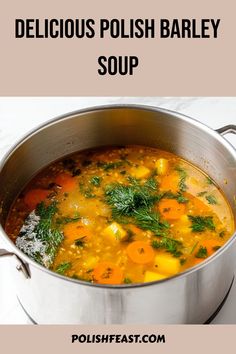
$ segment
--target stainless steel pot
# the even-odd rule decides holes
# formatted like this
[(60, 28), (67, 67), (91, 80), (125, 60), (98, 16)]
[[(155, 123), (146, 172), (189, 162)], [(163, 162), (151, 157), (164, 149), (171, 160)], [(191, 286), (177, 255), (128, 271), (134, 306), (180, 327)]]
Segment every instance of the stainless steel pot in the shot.
[[(5, 240), (8, 251), (0, 250), (0, 256), (12, 255), (12, 280), (16, 285), (17, 296), (24, 309), (37, 324), (91, 324), (160, 323), (164, 324), (197, 323), (204, 323), (218, 307), (226, 295), (234, 276), (236, 248), (235, 235), (214, 255), (201, 264), (178, 275), (160, 282), (133, 285), (109, 286), (91, 284), (61, 276), (46, 269), (34, 262), (16, 248), (1, 228), (1, 237)], [(32, 132), (15, 146), (2, 161), (0, 168), (0, 221), (3, 228), (11, 204), (19, 192), (37, 171), (57, 159), (79, 150), (106, 145), (115, 145), (136, 144), (152, 146), (171, 151), (196, 165), (213, 177), (225, 194), (236, 218), (236, 151), (221, 135), (232, 132), (236, 134), (236, 126), (229, 126), (215, 131), (200, 123), (183, 115), (163, 109), (141, 106), (124, 105), (94, 108), (71, 113), (51, 121)]]

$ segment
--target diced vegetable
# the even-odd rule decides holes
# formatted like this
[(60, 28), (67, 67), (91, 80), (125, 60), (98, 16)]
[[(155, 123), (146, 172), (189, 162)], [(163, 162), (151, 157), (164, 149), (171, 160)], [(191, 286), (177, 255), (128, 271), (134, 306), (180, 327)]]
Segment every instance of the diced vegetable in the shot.
[(178, 201), (174, 199), (162, 199), (159, 204), (159, 209), (161, 214), (165, 219), (170, 220), (178, 220), (185, 212), (185, 204), (181, 203), (178, 203)]
[(167, 278), (167, 275), (162, 274), (150, 271), (146, 271), (144, 277), (144, 282), (151, 282), (161, 280)]
[(163, 177), (160, 184), (160, 189), (163, 191), (170, 191), (174, 193), (177, 193), (179, 190), (179, 177), (177, 173), (173, 173), (173, 174), (163, 176)]
[(72, 191), (76, 188), (77, 183), (76, 182), (76, 178), (73, 177), (66, 173), (65, 173), (58, 175), (55, 179), (55, 183), (59, 185), (61, 187), (61, 191), (64, 193), (68, 193)]
[(86, 257), (86, 261), (84, 263), (84, 267), (87, 269), (91, 269), (95, 267), (95, 266), (98, 262), (99, 258), (96, 256), (88, 255), (90, 256)]
[(150, 174), (151, 173), (150, 169), (146, 168), (148, 167), (142, 166), (140, 166), (135, 168), (135, 167), (131, 169), (131, 173), (132, 177), (139, 179), (143, 178), (147, 178)]
[(127, 253), (129, 257), (134, 263), (141, 264), (146, 264), (152, 262), (154, 258), (154, 252), (152, 248), (147, 242), (143, 241), (135, 241), (131, 243), (130, 243), (128, 247), (127, 248)]
[(30, 211), (34, 210), (38, 204), (44, 201), (51, 192), (49, 190), (37, 188), (38, 189), (32, 189), (29, 191), (28, 191), (24, 197), (24, 202)]
[(166, 175), (166, 174), (168, 170), (169, 164), (168, 160), (164, 158), (161, 158), (157, 160), (155, 164), (157, 169), (158, 175)]
[(83, 238), (87, 239), (91, 238), (92, 235), (90, 229), (86, 226), (80, 221), (76, 221), (78, 222), (72, 222), (65, 225), (63, 230), (64, 236), (66, 241), (73, 242), (76, 240)]
[(122, 281), (123, 277), (123, 273), (120, 267), (119, 267), (111, 262), (101, 262), (94, 268), (93, 275), (94, 281), (101, 284), (120, 284)]
[(127, 232), (123, 229), (121, 225), (120, 226), (117, 222), (113, 222), (113, 223), (109, 225), (109, 226), (104, 229), (103, 234), (108, 237), (108, 238), (112, 240), (121, 241), (125, 239), (127, 235)]
[(173, 275), (178, 273), (180, 270), (180, 263), (178, 259), (171, 256), (172, 255), (166, 254), (158, 254), (155, 258), (154, 262), (154, 266), (157, 267), (158, 272), (169, 275)]

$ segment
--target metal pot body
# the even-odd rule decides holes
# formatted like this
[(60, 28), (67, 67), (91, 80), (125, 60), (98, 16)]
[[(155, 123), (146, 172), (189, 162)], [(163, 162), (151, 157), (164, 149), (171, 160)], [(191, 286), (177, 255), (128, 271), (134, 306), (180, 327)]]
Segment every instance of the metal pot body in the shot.
[[(18, 250), (1, 229), (1, 236), (5, 241), (10, 254), (16, 254), (13, 258), (12, 277), (15, 284), (18, 298), (25, 310), (36, 323), (45, 324), (93, 324), (160, 323), (164, 324), (197, 323), (204, 323), (218, 307), (228, 291), (234, 275), (236, 246), (235, 235), (214, 255), (200, 265), (174, 277), (154, 283), (118, 286), (106, 286), (86, 283), (61, 276), (45, 269), (34, 262)], [(233, 147), (219, 134), (199, 122), (179, 114), (161, 109), (138, 106), (108, 106), (75, 112), (52, 121), (31, 133), (13, 148), (2, 163), (0, 171), (0, 220), (3, 227), (10, 207), (18, 193), (34, 174), (53, 161), (76, 151), (98, 146), (135, 144), (151, 146), (170, 151), (193, 163), (214, 178), (227, 198), (236, 217), (235, 197), (236, 193), (236, 153)], [(0, 255), (7, 255), (3, 250)], [(230, 131), (235, 132), (235, 126)]]

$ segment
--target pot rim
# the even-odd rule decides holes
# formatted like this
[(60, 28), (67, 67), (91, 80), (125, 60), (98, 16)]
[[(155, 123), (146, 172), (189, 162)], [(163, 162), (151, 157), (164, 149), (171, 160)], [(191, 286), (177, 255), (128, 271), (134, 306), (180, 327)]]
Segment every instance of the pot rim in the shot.
[[(38, 125), (25, 134), (12, 146), (9, 149), (3, 156), (0, 162), (0, 174), (7, 162), (19, 147), (26, 141), (42, 130), (47, 128), (59, 121), (70, 119), (74, 116), (79, 115), (77, 116), (97, 111), (115, 109), (124, 109), (139, 110), (164, 113), (164, 114), (168, 114), (191, 124), (209, 134), (221, 142), (234, 157), (236, 161), (236, 150), (232, 144), (216, 131), (207, 125), (199, 121), (184, 114), (171, 110), (154, 106), (134, 104), (110, 104), (106, 105), (101, 105), (89, 107), (63, 114), (48, 120), (43, 123)], [(112, 285), (92, 283), (81, 280), (75, 279), (61, 275), (41, 265), (33, 260), (17, 248), (12, 240), (7, 235), (1, 224), (0, 225), (0, 237), (12, 248), (14, 253), (27, 264), (29, 264), (48, 274), (62, 279), (62, 280), (71, 282), (90, 287), (116, 289), (124, 289), (137, 288), (161, 284), (165, 282), (169, 282), (178, 278), (182, 278), (191, 274), (196, 271), (197, 271), (211, 263), (230, 247), (236, 238), (236, 229), (228, 241), (216, 252), (201, 263), (193, 267), (191, 267), (182, 272), (175, 275), (158, 281), (142, 283)]]

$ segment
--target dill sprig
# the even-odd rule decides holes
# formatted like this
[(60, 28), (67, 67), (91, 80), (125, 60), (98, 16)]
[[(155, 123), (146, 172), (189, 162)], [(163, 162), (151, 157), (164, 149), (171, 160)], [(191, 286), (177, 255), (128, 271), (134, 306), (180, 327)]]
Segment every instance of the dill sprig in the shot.
[(209, 230), (214, 231), (215, 229), (214, 221), (212, 216), (196, 216), (188, 215), (188, 217), (190, 220), (192, 224), (191, 227), (193, 232), (202, 232), (208, 229)]
[(158, 249), (165, 249), (166, 252), (170, 253), (175, 257), (177, 258), (181, 256), (182, 254), (181, 250), (180, 250), (182, 247), (182, 243), (179, 241), (172, 238), (166, 237), (164, 237), (160, 240), (153, 240), (151, 245), (152, 245), (153, 248)]
[(161, 197), (157, 192), (157, 184), (154, 178), (151, 178), (143, 184), (138, 180), (129, 176), (128, 180), (130, 184), (126, 185), (118, 183), (112, 184), (108, 186), (105, 192), (105, 201), (111, 206), (113, 218), (122, 223), (127, 222), (127, 219), (142, 229), (151, 231), (158, 236), (164, 236), (169, 227), (169, 223), (165, 221), (160, 221), (160, 215), (156, 212), (152, 211), (152, 208), (155, 202), (159, 201)]

